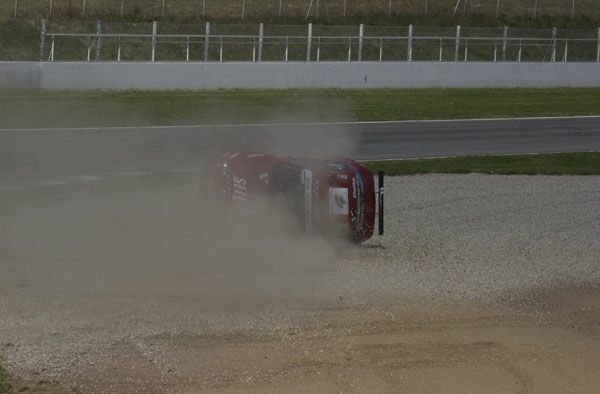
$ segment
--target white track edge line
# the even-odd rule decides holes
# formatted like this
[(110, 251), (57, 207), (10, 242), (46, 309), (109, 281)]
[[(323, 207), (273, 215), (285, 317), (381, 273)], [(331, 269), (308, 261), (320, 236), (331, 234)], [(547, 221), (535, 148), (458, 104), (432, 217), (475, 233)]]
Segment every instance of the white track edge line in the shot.
[(384, 124), (437, 123), (483, 122), (498, 121), (506, 122), (511, 121), (559, 120), (582, 119), (600, 119), (600, 115), (585, 115), (581, 116), (549, 116), (545, 117), (487, 118), (447, 119), (407, 120), (371, 121), (349, 121), (327, 122), (306, 122), (272, 123), (222, 124), (177, 125), (127, 126), (100, 126), (41, 128), (0, 128), (0, 132), (31, 132), (54, 131), (88, 131), (92, 132), (120, 130), (139, 130), (148, 129), (152, 130), (161, 129), (183, 129), (206, 128), (264, 127), (289, 126), (357, 125)]

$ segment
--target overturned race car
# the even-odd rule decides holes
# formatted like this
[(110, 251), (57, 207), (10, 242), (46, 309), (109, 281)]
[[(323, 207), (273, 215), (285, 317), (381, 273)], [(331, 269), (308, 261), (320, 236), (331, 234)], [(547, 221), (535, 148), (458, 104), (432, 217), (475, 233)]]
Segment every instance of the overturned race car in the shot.
[(215, 155), (208, 160), (209, 187), (228, 203), (234, 203), (246, 201), (261, 197), (277, 196), (284, 199), (302, 224), (307, 232), (317, 232), (325, 235), (338, 234), (356, 243), (362, 242), (371, 238), (374, 232), (376, 217), (378, 222), (378, 234), (383, 235), (383, 203), (384, 199), (383, 186), (383, 172), (378, 173), (379, 182), (377, 190), (375, 188), (374, 175), (369, 169), (355, 161), (344, 158), (326, 158), (322, 159), (302, 158), (256, 153), (235, 152)]

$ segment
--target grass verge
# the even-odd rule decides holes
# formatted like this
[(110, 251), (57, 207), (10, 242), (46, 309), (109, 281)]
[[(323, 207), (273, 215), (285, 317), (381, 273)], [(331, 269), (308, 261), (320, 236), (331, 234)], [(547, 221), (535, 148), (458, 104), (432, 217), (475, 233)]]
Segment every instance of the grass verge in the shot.
[(392, 176), (439, 173), (444, 174), (459, 174), (472, 173), (518, 175), (600, 175), (600, 152), (585, 152), (583, 153), (570, 153), (503, 156), (474, 156), (430, 159), (383, 161), (373, 161), (365, 163), (372, 171), (384, 171), (387, 175)]
[(0, 364), (0, 393), (8, 393), (8, 386), (6, 382), (6, 373)]
[(187, 92), (146, 92), (134, 91), (112, 92), (82, 92), (0, 91), (0, 128), (127, 126), (285, 122), (350, 121), (369, 121), (508, 117), (600, 115), (600, 88), (573, 88), (539, 89), (519, 88), (515, 89), (402, 89), (342, 90), (334, 89), (312, 90), (227, 90)]

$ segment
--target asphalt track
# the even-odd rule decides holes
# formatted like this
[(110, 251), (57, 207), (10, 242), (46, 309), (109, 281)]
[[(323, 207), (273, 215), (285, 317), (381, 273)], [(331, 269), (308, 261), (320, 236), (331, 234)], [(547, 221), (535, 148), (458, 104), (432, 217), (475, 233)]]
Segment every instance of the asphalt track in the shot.
[(358, 159), (392, 159), (493, 154), (510, 154), (591, 151), (600, 151), (600, 116), (590, 117), (499, 119), (433, 121), (371, 122), (320, 124), (295, 124), (143, 127), (59, 129), (0, 129), (0, 187), (6, 190), (33, 183), (50, 185), (73, 180), (87, 180), (114, 175), (150, 173), (160, 171), (181, 171), (197, 168), (208, 152), (239, 150), (257, 151), (267, 150), (290, 154), (343, 155)]

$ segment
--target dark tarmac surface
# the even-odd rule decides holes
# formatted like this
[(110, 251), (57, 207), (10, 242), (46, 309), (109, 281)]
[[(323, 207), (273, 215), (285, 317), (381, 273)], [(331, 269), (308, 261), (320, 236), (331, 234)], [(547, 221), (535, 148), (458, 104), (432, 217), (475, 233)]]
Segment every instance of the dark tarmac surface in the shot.
[(46, 182), (61, 181), (69, 177), (88, 177), (114, 175), (123, 173), (180, 170), (199, 167), (207, 152), (238, 150), (266, 150), (289, 154), (342, 155), (358, 159), (391, 159), (492, 154), (513, 154), (586, 151), (600, 150), (600, 117), (573, 117), (564, 118), (500, 119), (444, 121), (421, 121), (321, 124), (202, 126), (66, 129), (0, 130), (0, 184), (7, 187), (17, 182)]

